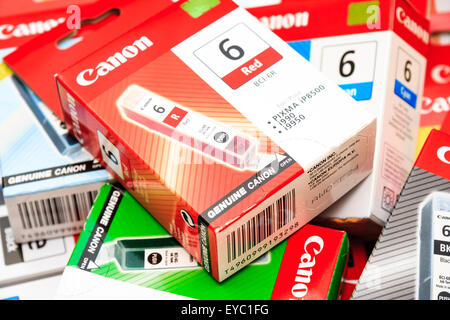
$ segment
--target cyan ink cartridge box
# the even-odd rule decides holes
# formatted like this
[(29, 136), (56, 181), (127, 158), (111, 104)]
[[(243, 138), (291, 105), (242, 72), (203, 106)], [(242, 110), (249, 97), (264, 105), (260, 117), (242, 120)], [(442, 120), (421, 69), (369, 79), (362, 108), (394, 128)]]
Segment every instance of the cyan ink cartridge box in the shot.
[[(29, 94), (29, 105), (23, 98), (25, 89), (18, 86), (11, 73), (4, 64), (0, 62), (0, 104), (2, 111), (0, 115), (0, 164), (4, 199), (6, 204), (11, 225), (16, 242), (21, 243), (40, 239), (59, 238), (66, 235), (78, 234), (81, 230), (87, 215), (101, 185), (112, 178), (67, 132), (63, 123), (53, 116), (41, 101)], [(0, 50), (0, 57), (6, 56), (14, 48)]]
[(416, 158), (416, 148), (421, 111), (421, 103), (424, 90), (425, 76), (430, 38), (429, 21), (406, 0), (378, 0), (374, 1), (358, 0), (303, 0), (301, 1), (270, 1), (272, 5), (268, 5), (245, 2), (244, 6), (253, 5), (249, 12), (280, 37), (355, 100), (361, 108), (371, 112), (377, 119), (377, 126), (373, 170), (368, 178), (316, 218), (315, 224), (346, 230), (349, 234), (368, 240), (376, 240), (392, 210)]

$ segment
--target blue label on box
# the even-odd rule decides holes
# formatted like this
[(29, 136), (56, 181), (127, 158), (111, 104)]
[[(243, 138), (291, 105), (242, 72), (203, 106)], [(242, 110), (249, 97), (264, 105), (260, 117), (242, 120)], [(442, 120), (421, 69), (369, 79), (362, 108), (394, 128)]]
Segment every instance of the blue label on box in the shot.
[(307, 60), (310, 61), (311, 45), (311, 40), (306, 40), (302, 41), (288, 42), (289, 45)]
[(20, 300), (19, 297), (20, 296), (14, 296), (12, 297), (11, 297), (3, 299), (4, 300)]
[(363, 83), (343, 84), (338, 86), (341, 87), (341, 88), (357, 101), (370, 100), (372, 96), (373, 82), (361, 82)]
[(416, 108), (417, 99), (417, 95), (409, 89), (399, 81), (395, 79), (395, 82), (394, 93), (407, 103), (414, 108)]

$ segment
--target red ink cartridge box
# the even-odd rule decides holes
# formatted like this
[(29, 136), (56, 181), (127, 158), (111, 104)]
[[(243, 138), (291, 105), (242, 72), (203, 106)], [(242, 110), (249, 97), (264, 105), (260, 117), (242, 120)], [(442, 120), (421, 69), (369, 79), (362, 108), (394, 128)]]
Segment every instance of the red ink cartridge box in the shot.
[(56, 75), (58, 90), (65, 122), (73, 136), (112, 173), (117, 180), (159, 221), (216, 280), (222, 281), (247, 265), (302, 227), (370, 174), (372, 169), (376, 123), (375, 117), (361, 108), (350, 97), (244, 9), (229, 0), (194, 1), (190, 0), (170, 5), (141, 24), (124, 33)]

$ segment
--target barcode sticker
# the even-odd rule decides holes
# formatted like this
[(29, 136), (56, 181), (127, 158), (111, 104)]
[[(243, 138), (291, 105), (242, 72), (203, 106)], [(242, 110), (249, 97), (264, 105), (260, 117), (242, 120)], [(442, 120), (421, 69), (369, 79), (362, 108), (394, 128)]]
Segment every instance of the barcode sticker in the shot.
[(280, 196), (261, 209), (255, 210), (255, 214), (247, 214), (247, 218), (222, 235), (224, 246), (218, 248), (218, 253), (219, 257), (226, 265), (224, 269), (219, 271), (219, 273), (223, 272), (226, 276), (230, 275), (251, 262), (287, 237), (299, 227), (296, 211), (296, 195), (295, 188), (291, 188), (290, 190), (282, 192)]
[(273, 234), (295, 218), (295, 189), (293, 189), (245, 223), (241, 225), (238, 229), (231, 232), (227, 236), (227, 249), (228, 263), (230, 263), (243, 255), (262, 241)]
[(53, 197), (45, 199), (23, 202), (17, 204), (18, 209), (23, 229), (29, 229), (38, 228), (44, 226), (66, 224), (72, 222), (85, 220), (87, 215), (97, 194), (97, 191), (87, 191), (89, 192), (76, 193), (59, 197)]
[(16, 241), (21, 242), (29, 241), (46, 238), (60, 237), (66, 235), (71, 235), (80, 232), (96, 198), (101, 184), (92, 186), (86, 191), (86, 186), (82, 186), (58, 192), (56, 197), (55, 192), (41, 193), (34, 196), (28, 196), (12, 198), (7, 201), (8, 210)]

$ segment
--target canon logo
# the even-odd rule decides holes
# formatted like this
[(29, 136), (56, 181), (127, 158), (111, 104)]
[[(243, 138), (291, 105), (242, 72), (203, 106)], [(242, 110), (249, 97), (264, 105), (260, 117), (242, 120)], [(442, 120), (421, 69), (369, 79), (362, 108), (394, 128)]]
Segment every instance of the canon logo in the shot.
[(442, 146), (444, 147), (440, 147), (437, 151), (437, 155), (440, 160), (446, 164), (450, 164), (450, 154), (447, 160), (446, 154), (450, 151), (450, 146)]
[(423, 97), (423, 100), (421, 112), (422, 115), (426, 115), (432, 113), (436, 113), (449, 112), (450, 110), (450, 96), (448, 97), (438, 97), (434, 99), (432, 99), (428, 97)]
[(0, 25), (0, 40), (7, 40), (14, 37), (17, 38), (41, 34), (48, 31), (65, 22), (65, 17), (61, 17), (54, 19), (50, 19), (43, 21), (38, 21), (26, 23), (22, 23), (17, 25), (8, 24)]
[(298, 12), (296, 13), (289, 13), (282, 15), (275, 15), (268, 17), (261, 17), (259, 20), (265, 25), (272, 30), (289, 29), (294, 27), (298, 28), (299, 27), (304, 27), (308, 25), (309, 21), (309, 12)]
[(446, 84), (450, 82), (450, 66), (448, 65), (440, 64), (442, 65), (437, 65), (431, 69), (431, 77), (436, 83), (441, 84)]
[(297, 299), (303, 298), (308, 292), (308, 288), (307, 284), (311, 283), (311, 276), (313, 272), (312, 268), (315, 266), (315, 256), (319, 254), (322, 250), (324, 246), (324, 242), (322, 238), (318, 236), (311, 236), (305, 241), (304, 248), (305, 253), (300, 257), (300, 263), (299, 263), (296, 276), (294, 280), (294, 284), (291, 290), (292, 295)]
[(402, 7), (397, 7), (396, 12), (396, 16), (398, 21), (403, 25), (416, 36), (426, 44), (430, 43), (429, 42), (429, 33), (421, 27), (418, 23), (413, 20), (407, 15)]
[(76, 79), (77, 83), (82, 86), (87, 86), (91, 85), (97, 81), (101, 77), (106, 76), (110, 72), (114, 70), (131, 59), (137, 56), (141, 52), (152, 46), (154, 43), (145, 36), (142, 36), (141, 38), (133, 42), (133, 44), (125, 46), (121, 51), (115, 53), (104, 61), (98, 63), (96, 67), (83, 70), (78, 75)]

